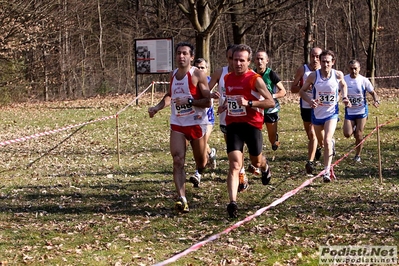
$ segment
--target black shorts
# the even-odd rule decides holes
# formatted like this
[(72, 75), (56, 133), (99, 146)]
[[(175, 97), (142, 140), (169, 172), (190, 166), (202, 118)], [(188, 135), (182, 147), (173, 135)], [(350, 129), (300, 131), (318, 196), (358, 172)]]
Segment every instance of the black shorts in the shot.
[(259, 156), (262, 152), (263, 140), (262, 131), (259, 129), (247, 123), (233, 123), (226, 126), (227, 131), (226, 137), (227, 145), (227, 153), (238, 150), (243, 152), (244, 144), (246, 144), (250, 155), (255, 156)]
[(306, 122), (311, 122), (311, 115), (312, 109), (306, 108), (300, 108), (301, 116), (303, 121)]
[(280, 120), (278, 112), (277, 112), (275, 113), (264, 114), (264, 123), (274, 123)]

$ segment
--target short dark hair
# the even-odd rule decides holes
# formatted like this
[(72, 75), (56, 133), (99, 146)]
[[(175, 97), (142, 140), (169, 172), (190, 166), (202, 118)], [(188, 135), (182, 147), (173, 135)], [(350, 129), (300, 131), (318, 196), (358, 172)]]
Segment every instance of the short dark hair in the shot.
[(358, 60), (354, 59), (353, 59), (351, 60), (350, 60), (348, 64), (351, 65), (358, 64), (360, 67), (360, 62)]
[(185, 46), (190, 48), (190, 55), (193, 56), (194, 56), (195, 52), (194, 50), (194, 46), (190, 43), (188, 42), (180, 42), (176, 45), (175, 52), (176, 54), (179, 47), (183, 47)]
[(208, 62), (203, 58), (198, 58), (194, 61), (194, 65), (199, 64), (203, 62), (207, 65), (205, 66), (208, 67)]
[(247, 51), (248, 53), (248, 59), (251, 60), (252, 56), (252, 51), (251, 47), (245, 44), (240, 44), (236, 45), (233, 49), (233, 55), (235, 52), (242, 51)]
[(269, 57), (265, 49), (262, 48), (260, 49), (255, 53), (260, 53), (261, 52), (265, 53), (267, 58), (269, 58)]
[(335, 61), (336, 59), (335, 53), (331, 50), (323, 50), (319, 57), (321, 59), (322, 56), (325, 56), (330, 55), (332, 57), (332, 61)]
[(226, 49), (226, 56), (228, 52), (228, 51), (234, 48), (237, 44), (229, 44)]

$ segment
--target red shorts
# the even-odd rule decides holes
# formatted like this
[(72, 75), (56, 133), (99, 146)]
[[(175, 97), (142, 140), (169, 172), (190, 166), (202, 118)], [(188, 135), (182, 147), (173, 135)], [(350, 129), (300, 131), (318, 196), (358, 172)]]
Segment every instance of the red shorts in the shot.
[(171, 126), (171, 130), (177, 132), (182, 133), (188, 141), (192, 141), (193, 140), (202, 138), (205, 134), (206, 133), (207, 125), (202, 125), (184, 126), (180, 126), (172, 124)]

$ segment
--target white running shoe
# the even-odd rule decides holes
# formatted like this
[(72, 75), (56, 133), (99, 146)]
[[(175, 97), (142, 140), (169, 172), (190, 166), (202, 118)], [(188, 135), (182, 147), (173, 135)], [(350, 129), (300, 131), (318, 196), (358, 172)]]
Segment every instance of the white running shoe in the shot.
[(328, 171), (324, 173), (323, 178), (323, 182), (327, 183), (331, 182), (330, 173), (330, 171)]
[(208, 164), (211, 169), (216, 169), (217, 164), (216, 161), (216, 150), (215, 148), (211, 148), (211, 152), (212, 153), (208, 154)]
[(195, 187), (199, 187), (199, 185), (201, 181), (201, 174), (197, 173), (199, 172), (197, 170), (194, 175), (191, 176), (189, 180), (190, 180), (190, 181), (193, 185)]

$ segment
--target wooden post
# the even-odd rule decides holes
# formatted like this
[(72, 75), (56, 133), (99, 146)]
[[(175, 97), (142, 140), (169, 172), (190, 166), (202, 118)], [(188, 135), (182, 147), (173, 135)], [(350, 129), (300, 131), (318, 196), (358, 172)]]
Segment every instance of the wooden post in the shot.
[(376, 117), (376, 121), (377, 135), (377, 144), (378, 154), (379, 170), (380, 183), (384, 182), (383, 181), (382, 176), (382, 167), (381, 156), (380, 139), (379, 128), (379, 124), (378, 117)]
[(154, 96), (155, 91), (154, 93), (155, 86), (155, 83), (153, 80), (152, 84), (151, 99), (151, 106), (153, 106)]
[(120, 168), (120, 154), (119, 137), (119, 116), (117, 113), (116, 118), (116, 131), (117, 147), (117, 157), (118, 165)]

